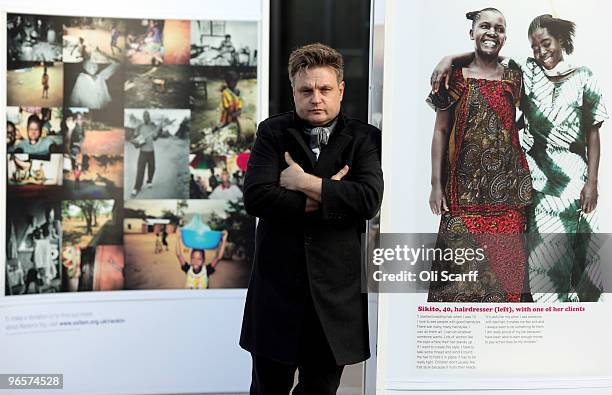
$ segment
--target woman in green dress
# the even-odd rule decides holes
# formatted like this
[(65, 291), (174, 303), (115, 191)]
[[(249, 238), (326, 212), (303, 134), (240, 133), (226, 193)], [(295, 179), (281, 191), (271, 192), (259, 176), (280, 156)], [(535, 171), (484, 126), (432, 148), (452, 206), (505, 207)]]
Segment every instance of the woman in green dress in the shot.
[[(604, 120), (608, 118), (600, 90), (591, 70), (584, 66), (575, 67), (563, 58), (573, 52), (574, 23), (547, 15), (540, 15), (531, 22), (527, 33), (534, 56), (521, 63), (510, 60), (509, 65), (522, 71), (524, 84), (521, 103), (525, 124), (523, 145), (526, 152), (534, 187), (533, 204), (528, 215), (529, 249), (529, 286), (534, 300), (538, 302), (573, 301), (597, 301), (601, 294), (601, 264), (597, 258), (598, 240), (594, 233), (598, 232), (597, 204), (598, 194), (597, 190), (600, 149), (599, 130)], [(437, 91), (454, 64), (465, 64), (473, 58), (472, 52), (444, 58), (435, 69), (431, 79), (433, 92)]]

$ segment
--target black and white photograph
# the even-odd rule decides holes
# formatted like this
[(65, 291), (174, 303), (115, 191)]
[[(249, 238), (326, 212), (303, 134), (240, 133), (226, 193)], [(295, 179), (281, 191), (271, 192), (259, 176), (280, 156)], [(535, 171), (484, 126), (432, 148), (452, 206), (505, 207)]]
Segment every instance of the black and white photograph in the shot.
[(118, 114), (122, 113), (123, 105), (123, 88), (124, 70), (122, 64), (104, 53), (108, 63), (97, 63), (90, 59), (87, 59), (80, 63), (68, 63), (64, 64), (64, 93), (66, 106), (71, 107), (83, 107), (91, 109), (103, 109)]
[(61, 216), (60, 203), (56, 201), (9, 199), (7, 203), (7, 213), (6, 230), (7, 234), (6, 255), (7, 263), (6, 267), (7, 295), (50, 293), (60, 291), (61, 285), (60, 255), (61, 231)]
[(234, 155), (251, 148), (254, 142), (256, 126), (258, 91), (257, 73), (256, 68), (193, 67), (191, 98), (192, 108), (191, 153), (203, 153), (207, 155)]
[(126, 68), (124, 89), (125, 91), (125, 108), (171, 108), (186, 109), (190, 108), (189, 103), (189, 97), (191, 69), (188, 65), (163, 65), (159, 66), (135, 65), (130, 65)]
[(192, 21), (191, 28), (191, 64), (199, 66), (257, 66), (258, 31), (256, 22), (240, 21), (226, 21), (202, 20), (200, 21)]
[(7, 61), (9, 66), (15, 62), (31, 61), (36, 62), (62, 62), (62, 26), (63, 18), (51, 16), (23, 14), (7, 14)]
[(189, 197), (189, 134), (190, 110), (126, 109), (124, 122), (125, 130), (124, 199), (154, 199), (173, 198), (180, 199)]

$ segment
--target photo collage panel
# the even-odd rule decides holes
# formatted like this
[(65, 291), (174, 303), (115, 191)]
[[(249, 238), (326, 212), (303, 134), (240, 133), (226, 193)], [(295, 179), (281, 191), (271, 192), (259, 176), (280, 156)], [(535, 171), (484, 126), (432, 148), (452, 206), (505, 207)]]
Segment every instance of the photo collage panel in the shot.
[(245, 213), (242, 191), (245, 171), (255, 137), (259, 91), (257, 72), (259, 37), (257, 21), (121, 19), (96, 17), (7, 14), (7, 97), (6, 118), (7, 154), (7, 232), (5, 295), (63, 292), (172, 289), (245, 288), (248, 284), (255, 238), (255, 219)]

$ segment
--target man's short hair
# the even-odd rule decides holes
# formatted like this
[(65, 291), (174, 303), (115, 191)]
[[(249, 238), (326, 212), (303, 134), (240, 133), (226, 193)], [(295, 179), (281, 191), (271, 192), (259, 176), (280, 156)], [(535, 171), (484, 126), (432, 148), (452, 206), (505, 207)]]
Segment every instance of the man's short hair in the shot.
[(342, 55), (334, 49), (326, 45), (319, 43), (314, 43), (297, 48), (290, 54), (288, 66), (289, 78), (293, 85), (295, 75), (308, 69), (318, 67), (332, 67), (336, 73), (338, 83), (343, 80), (343, 71), (344, 65)]

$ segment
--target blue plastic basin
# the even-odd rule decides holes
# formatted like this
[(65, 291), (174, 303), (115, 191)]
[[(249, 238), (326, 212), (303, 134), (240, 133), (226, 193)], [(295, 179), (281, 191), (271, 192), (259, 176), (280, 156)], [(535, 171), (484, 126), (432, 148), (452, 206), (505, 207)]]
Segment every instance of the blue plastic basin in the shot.
[(202, 233), (191, 229), (187, 229), (183, 228), (181, 232), (183, 243), (186, 247), (194, 249), (214, 249), (218, 247), (222, 238), (223, 232), (219, 231), (206, 231)]

